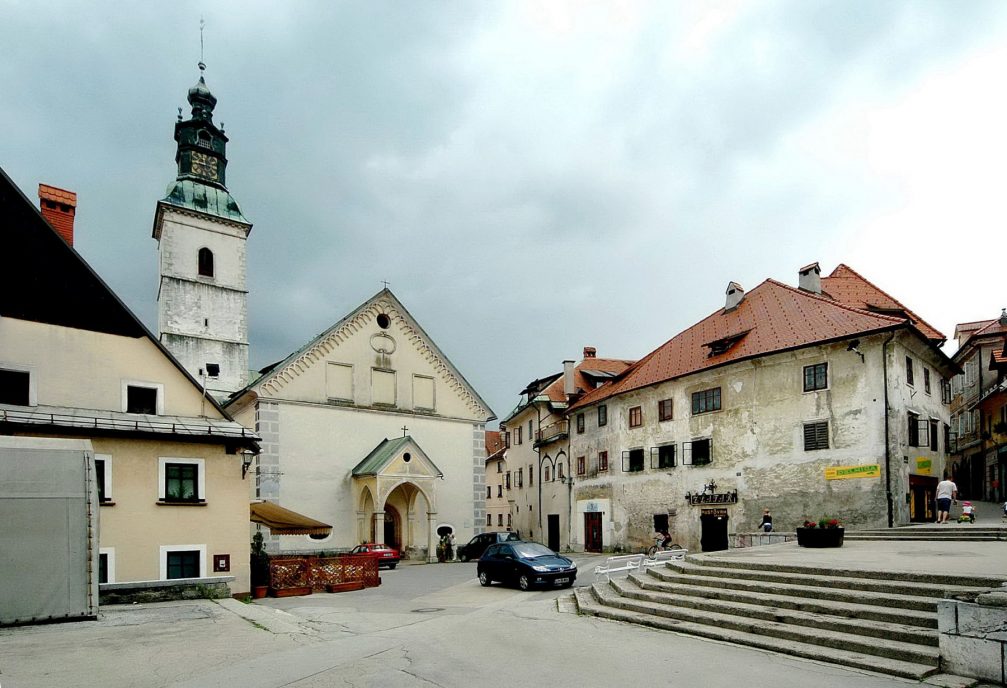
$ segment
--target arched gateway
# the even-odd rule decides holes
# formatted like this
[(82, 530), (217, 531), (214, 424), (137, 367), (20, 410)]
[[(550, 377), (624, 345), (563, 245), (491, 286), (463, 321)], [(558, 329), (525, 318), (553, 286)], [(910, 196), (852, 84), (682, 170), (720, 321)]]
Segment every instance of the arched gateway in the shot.
[(428, 561), (436, 561), (436, 537), (435, 528), (437, 512), (436, 481), (444, 475), (409, 435), (392, 440), (385, 439), (364, 458), (352, 471), (355, 500), (357, 507), (357, 540), (362, 541), (383, 541), (398, 547), (408, 557), (424, 557)]

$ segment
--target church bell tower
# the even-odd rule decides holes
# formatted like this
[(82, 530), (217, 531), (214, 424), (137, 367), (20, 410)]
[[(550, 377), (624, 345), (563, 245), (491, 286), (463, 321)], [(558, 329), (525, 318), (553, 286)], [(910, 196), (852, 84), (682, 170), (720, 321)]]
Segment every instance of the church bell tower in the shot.
[(184, 121), (180, 107), (175, 129), (177, 175), (156, 207), (152, 234), (159, 247), (158, 329), (160, 341), (218, 401), (247, 385), (248, 378), (247, 295), (246, 278), (246, 241), (252, 227), (225, 186), (227, 136), (211, 119), (217, 101), (206, 85), (203, 74), (206, 65), (199, 63), (200, 78), (187, 93), (192, 115)]

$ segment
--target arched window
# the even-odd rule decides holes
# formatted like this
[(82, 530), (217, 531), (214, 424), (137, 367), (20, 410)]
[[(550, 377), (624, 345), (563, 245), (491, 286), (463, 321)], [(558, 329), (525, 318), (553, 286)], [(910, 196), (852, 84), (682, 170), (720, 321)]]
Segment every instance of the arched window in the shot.
[(545, 482), (549, 482), (550, 480), (550, 469), (547, 465), (545, 468), (544, 474), (544, 478)]
[(198, 274), (201, 276), (214, 277), (214, 257), (212, 251), (206, 247), (199, 249), (198, 256)]
[(564, 471), (562, 462), (557, 467), (557, 478), (559, 479), (563, 479), (564, 475)]

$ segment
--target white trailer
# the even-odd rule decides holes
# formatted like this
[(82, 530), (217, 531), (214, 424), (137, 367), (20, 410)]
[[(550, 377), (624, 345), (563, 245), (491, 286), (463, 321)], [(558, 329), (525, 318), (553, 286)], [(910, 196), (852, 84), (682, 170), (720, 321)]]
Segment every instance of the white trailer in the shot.
[(0, 625), (95, 619), (98, 611), (98, 498), (93, 451), (90, 440), (0, 436)]

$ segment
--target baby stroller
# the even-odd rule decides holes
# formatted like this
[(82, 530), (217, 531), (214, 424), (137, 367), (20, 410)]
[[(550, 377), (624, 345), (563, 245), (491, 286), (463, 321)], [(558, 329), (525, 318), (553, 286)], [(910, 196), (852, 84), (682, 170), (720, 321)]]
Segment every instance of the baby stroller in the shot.
[(962, 502), (962, 512), (958, 519), (958, 523), (974, 523), (975, 519), (975, 515), (974, 508), (971, 502), (966, 500)]

